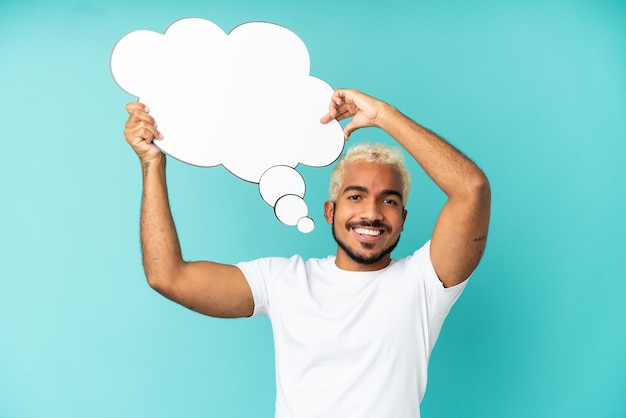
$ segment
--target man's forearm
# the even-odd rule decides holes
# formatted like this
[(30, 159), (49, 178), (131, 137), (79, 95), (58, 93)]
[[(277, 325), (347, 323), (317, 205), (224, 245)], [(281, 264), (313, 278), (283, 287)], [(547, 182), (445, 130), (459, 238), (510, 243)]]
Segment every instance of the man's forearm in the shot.
[(169, 204), (166, 182), (165, 165), (165, 156), (161, 154), (160, 158), (142, 161), (143, 177), (143, 189), (140, 231), (144, 268), (149, 284), (157, 290), (163, 287), (168, 281), (173, 280), (177, 270), (183, 262), (179, 243)]

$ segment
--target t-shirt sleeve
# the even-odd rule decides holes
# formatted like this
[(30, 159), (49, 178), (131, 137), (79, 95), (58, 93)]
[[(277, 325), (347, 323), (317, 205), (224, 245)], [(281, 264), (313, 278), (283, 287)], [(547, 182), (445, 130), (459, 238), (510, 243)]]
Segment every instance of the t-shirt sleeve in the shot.
[(266, 280), (270, 273), (270, 260), (262, 258), (253, 261), (241, 262), (235, 265), (243, 272), (252, 292), (254, 303), (254, 310), (252, 316), (267, 315), (269, 300), (268, 288)]
[(422, 267), (426, 287), (430, 300), (430, 304), (432, 312), (438, 315), (445, 316), (448, 314), (451, 308), (464, 290), (468, 280), (466, 280), (461, 283), (451, 287), (445, 288), (439, 279), (433, 267), (430, 255), (430, 239), (423, 247), (416, 251), (414, 255), (418, 264)]

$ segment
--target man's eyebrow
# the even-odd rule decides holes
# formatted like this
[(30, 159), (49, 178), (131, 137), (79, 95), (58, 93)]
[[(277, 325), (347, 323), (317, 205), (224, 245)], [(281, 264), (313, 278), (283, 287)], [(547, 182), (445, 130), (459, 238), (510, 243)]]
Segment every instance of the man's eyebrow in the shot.
[[(342, 193), (344, 194), (351, 191), (356, 191), (368, 193), (368, 189), (366, 187), (355, 185), (350, 185), (352, 186), (347, 186), (343, 191)], [(398, 191), (393, 189), (386, 189), (381, 192), (380, 195), (386, 196), (393, 195), (398, 197), (401, 199), (403, 199), (402, 193)]]
[(381, 193), (381, 195), (393, 195), (398, 197), (401, 199), (403, 199), (401, 192), (391, 189), (386, 189), (388, 190), (383, 190)]
[(347, 186), (343, 191), (342, 193), (344, 194), (348, 192), (353, 191), (368, 192), (368, 189), (362, 186), (354, 185), (350, 185), (352, 186)]

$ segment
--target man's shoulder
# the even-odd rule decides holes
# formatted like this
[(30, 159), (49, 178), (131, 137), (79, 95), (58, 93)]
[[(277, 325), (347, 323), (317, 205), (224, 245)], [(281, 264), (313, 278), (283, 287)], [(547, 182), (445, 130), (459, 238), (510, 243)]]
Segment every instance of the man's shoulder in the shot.
[(414, 263), (421, 264), (426, 263), (430, 263), (430, 239), (412, 253), (403, 257), (395, 258), (392, 259), (392, 264), (396, 264), (400, 265)]

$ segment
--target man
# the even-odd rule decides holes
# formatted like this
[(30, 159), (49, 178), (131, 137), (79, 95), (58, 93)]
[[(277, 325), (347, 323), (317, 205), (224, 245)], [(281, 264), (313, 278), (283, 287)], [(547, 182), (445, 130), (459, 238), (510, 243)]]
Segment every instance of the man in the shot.
[(277, 391), (276, 417), (419, 417), (419, 404), (424, 394), (428, 359), (444, 320), (482, 256), (486, 243), (490, 206), (490, 190), (487, 178), (477, 166), (444, 140), (411, 120), (388, 104), (355, 90), (340, 89), (333, 93), (328, 113), (321, 118), (321, 123), (353, 117), (344, 130), (345, 140), (356, 129), (374, 126), (384, 130), (406, 149), (447, 196), (430, 240), (409, 257), (392, 261), (390, 253), (398, 242), (407, 213), (405, 203), (408, 198), (409, 178), (398, 151), (377, 145), (356, 146), (337, 166), (331, 179), (330, 200), (324, 204), (324, 213), (338, 245), (336, 256), (305, 261), (301, 257), (264, 259), (231, 265), (205, 261), (184, 262), (169, 207), (165, 176), (165, 157), (152, 142), (162, 137), (148, 109), (141, 103), (128, 103), (129, 118), (125, 131), (126, 140), (139, 156), (143, 169), (143, 194), (141, 218), (141, 237), (144, 267), (149, 284), (166, 297), (200, 313), (218, 317), (246, 317), (255, 314), (267, 314), (272, 322), (275, 342)]

